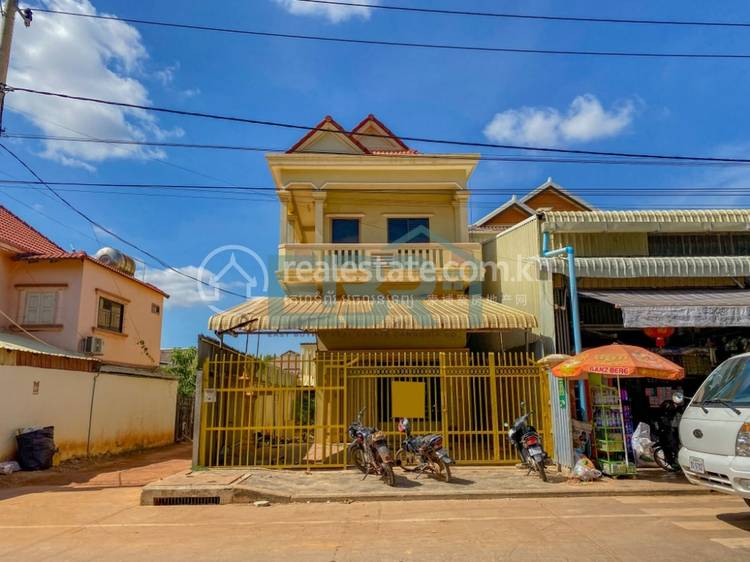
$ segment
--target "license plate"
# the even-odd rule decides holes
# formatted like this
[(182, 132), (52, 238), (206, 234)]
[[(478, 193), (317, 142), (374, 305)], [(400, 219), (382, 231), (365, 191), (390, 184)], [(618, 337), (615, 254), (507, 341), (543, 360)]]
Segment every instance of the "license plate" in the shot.
[(693, 457), (689, 457), (689, 465), (690, 471), (696, 473), (701, 474), (705, 474), (705, 467), (703, 458)]
[(542, 448), (539, 446), (532, 446), (528, 448), (528, 450), (529, 454), (533, 455), (537, 455), (542, 453)]

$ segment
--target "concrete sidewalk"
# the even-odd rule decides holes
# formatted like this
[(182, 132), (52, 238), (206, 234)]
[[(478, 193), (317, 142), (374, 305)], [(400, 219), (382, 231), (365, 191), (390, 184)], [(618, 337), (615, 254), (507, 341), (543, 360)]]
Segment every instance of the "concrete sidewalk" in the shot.
[(550, 470), (548, 483), (543, 482), (534, 474), (527, 476), (526, 470), (513, 467), (469, 467), (457, 466), (451, 483), (444, 483), (428, 476), (417, 477), (413, 474), (396, 469), (397, 485), (389, 488), (379, 477), (372, 475), (363, 480), (363, 474), (354, 469), (334, 470), (218, 469), (194, 471), (183, 471), (145, 486), (141, 495), (142, 505), (200, 502), (198, 498), (216, 503), (245, 503), (257, 500), (268, 500), (275, 503), (336, 502), (399, 500), (486, 499), (522, 497), (551, 497), (706, 494), (706, 490), (689, 484), (681, 474), (671, 474), (658, 469), (643, 469), (636, 478), (608, 479), (585, 483), (568, 480), (564, 475)]

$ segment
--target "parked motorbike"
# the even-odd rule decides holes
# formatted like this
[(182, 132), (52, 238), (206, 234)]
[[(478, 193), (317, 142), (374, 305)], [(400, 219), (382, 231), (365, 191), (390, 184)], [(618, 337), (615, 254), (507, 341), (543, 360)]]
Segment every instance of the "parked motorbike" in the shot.
[[(443, 446), (443, 436), (436, 434), (432, 434), (421, 436), (413, 436), (411, 432), (411, 422), (406, 418), (401, 418), (398, 425), (399, 431), (405, 434), (401, 447), (396, 454), (396, 464), (406, 471), (420, 474), (431, 473), (437, 478), (447, 482), (451, 480), (451, 472), (450, 465), (455, 464), (448, 452)], [(413, 469), (408, 466), (416, 464)]]
[(679, 465), (677, 457), (680, 448), (679, 431), (679, 423), (686, 406), (685, 398), (682, 392), (673, 392), (671, 400), (664, 401), (660, 406), (660, 413), (659, 418), (654, 425), (656, 441), (653, 447), (654, 460), (658, 466), (669, 472), (679, 472)]
[[(510, 427), (508, 431), (508, 437), (515, 447), (523, 463), (528, 466), (529, 470), (528, 475), (533, 471), (537, 472), (542, 480), (546, 482), (547, 478), (545, 470), (545, 462), (548, 456), (543, 449), (540, 436), (534, 427), (529, 424), (529, 420), (534, 411), (530, 411), (517, 418)], [(522, 412), (526, 407), (523, 401), (520, 403)], [(504, 427), (509, 427), (506, 421)]]
[(386, 441), (386, 437), (384, 433), (376, 428), (363, 426), (362, 418), (365, 408), (361, 408), (356, 419), (348, 426), (348, 434), (352, 440), (347, 450), (349, 460), (365, 474), (364, 479), (370, 474), (376, 474), (382, 477), (390, 487), (395, 485), (395, 477), (393, 469), (394, 462)]

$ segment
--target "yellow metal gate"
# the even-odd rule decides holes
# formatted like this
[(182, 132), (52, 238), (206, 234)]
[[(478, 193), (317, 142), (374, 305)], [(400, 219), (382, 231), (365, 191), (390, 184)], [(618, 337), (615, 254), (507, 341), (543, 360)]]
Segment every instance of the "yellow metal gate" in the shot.
[(346, 465), (347, 426), (362, 409), (364, 424), (375, 426), (386, 432), (394, 451), (399, 447), (398, 418), (411, 418), (415, 433), (440, 433), (455, 459), (464, 464), (505, 464), (517, 462), (504, 431), (503, 422), (511, 423), (522, 411), (521, 402), (536, 414), (531, 419), (541, 434), (548, 452), (553, 450), (546, 372), (523, 354), (436, 352), (382, 352), (322, 353), (311, 359), (301, 359), (290, 365), (274, 358), (225, 357), (208, 360), (204, 366), (202, 388), (200, 464), (204, 466), (323, 467), (342, 467)]

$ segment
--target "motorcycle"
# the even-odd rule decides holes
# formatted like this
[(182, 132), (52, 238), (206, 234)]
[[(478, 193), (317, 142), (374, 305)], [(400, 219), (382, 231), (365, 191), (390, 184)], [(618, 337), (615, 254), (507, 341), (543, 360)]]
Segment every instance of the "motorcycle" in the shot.
[(387, 444), (385, 434), (376, 428), (363, 426), (362, 418), (365, 408), (361, 408), (356, 419), (348, 426), (348, 434), (352, 440), (347, 451), (349, 460), (365, 474), (364, 479), (370, 474), (376, 474), (381, 476), (389, 486), (395, 486), (395, 475), (393, 469), (394, 462)]
[[(543, 449), (540, 436), (534, 427), (528, 423), (533, 411), (524, 414), (515, 420), (509, 429), (507, 422), (503, 425), (508, 429), (508, 438), (515, 447), (521, 460), (529, 469), (528, 475), (534, 470), (538, 473), (542, 481), (547, 481), (547, 476), (545, 470), (545, 462), (548, 456)], [(520, 404), (522, 410), (526, 409), (523, 400)]]
[[(448, 452), (443, 446), (443, 439), (441, 435), (433, 434), (421, 436), (413, 436), (411, 432), (411, 422), (406, 418), (401, 418), (398, 425), (399, 431), (405, 434), (401, 447), (396, 454), (396, 464), (408, 472), (417, 472), (418, 474), (431, 473), (437, 478), (447, 482), (451, 480), (451, 472), (450, 465), (455, 464)], [(418, 458), (418, 462), (414, 468), (407, 467), (414, 464)]]
[(678, 428), (679, 423), (686, 406), (684, 394), (678, 391), (673, 393), (671, 400), (664, 401), (660, 406), (660, 417), (654, 425), (656, 436), (656, 442), (653, 447), (653, 457), (657, 465), (668, 472), (679, 472), (679, 464), (677, 460), (680, 444)]

